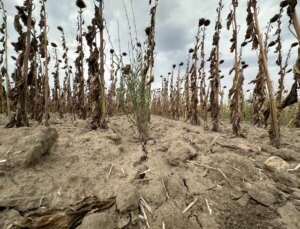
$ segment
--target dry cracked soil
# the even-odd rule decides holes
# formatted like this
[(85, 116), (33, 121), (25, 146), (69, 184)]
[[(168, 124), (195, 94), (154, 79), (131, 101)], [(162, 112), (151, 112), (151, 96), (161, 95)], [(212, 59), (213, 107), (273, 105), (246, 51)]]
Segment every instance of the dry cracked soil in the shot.
[(270, 145), (267, 130), (243, 124), (243, 132), (246, 138), (232, 138), (230, 124), (225, 121), (221, 122), (221, 131), (217, 133), (205, 130), (200, 126), (194, 126), (182, 121), (176, 121), (156, 116), (151, 117), (150, 139), (143, 143), (139, 141), (134, 126), (130, 124), (125, 116), (117, 116), (109, 119), (108, 130), (90, 131), (87, 127), (89, 121), (73, 120), (69, 117), (61, 119), (53, 115), (50, 129), (32, 122), (30, 127), (15, 129), (5, 129), (6, 117), (0, 116), (0, 228), (57, 228), (49, 221), (48, 227), (42, 227), (41, 220), (45, 212), (51, 212), (51, 217), (68, 210), (75, 209), (74, 204), (91, 197), (101, 200), (112, 200), (111, 204), (102, 209), (90, 208), (81, 213), (72, 224), (66, 228), (88, 229), (107, 228), (161, 228), (172, 229), (201, 228), (205, 229), (224, 228), (253, 229), (257, 228), (300, 229), (300, 172), (297, 166), (300, 162), (300, 129), (281, 127), (282, 146), (279, 150)]

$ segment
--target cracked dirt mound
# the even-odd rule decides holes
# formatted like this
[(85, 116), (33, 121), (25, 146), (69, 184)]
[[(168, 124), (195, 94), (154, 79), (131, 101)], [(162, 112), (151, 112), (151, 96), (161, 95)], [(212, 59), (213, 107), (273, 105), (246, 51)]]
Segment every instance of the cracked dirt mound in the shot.
[[(70, 117), (62, 119), (51, 118), (51, 127), (56, 129), (58, 137), (55, 143), (32, 164), (11, 169), (4, 164), (14, 159), (6, 155), (18, 155), (23, 143), (25, 153), (29, 144), (22, 140), (24, 135), (34, 135), (42, 129), (34, 122), (30, 128), (12, 129), (4, 129), (4, 122), (0, 122), (0, 161), (4, 161), (0, 165), (0, 228), (6, 228), (14, 222), (20, 222), (35, 212), (45, 212), (50, 209), (65, 209), (90, 196), (95, 196), (102, 200), (106, 200), (115, 197), (115, 203), (108, 209), (101, 211), (88, 211), (75, 227), (82, 229), (97, 228), (140, 228), (144, 227), (159, 228), (228, 228), (299, 228), (300, 208), (300, 179), (299, 170), (268, 171), (263, 163), (271, 156), (278, 156), (285, 160), (292, 170), (300, 163), (300, 130), (282, 128), (283, 141), (283, 149), (276, 149), (269, 145), (267, 130), (256, 128), (244, 123), (244, 132), (248, 138), (230, 138), (230, 125), (226, 122), (222, 123), (222, 131), (218, 133), (206, 131), (201, 127), (193, 126), (186, 123), (153, 116), (151, 126), (151, 138), (144, 144), (139, 142), (134, 128), (124, 116), (110, 118), (109, 130), (88, 131), (86, 121), (72, 121)], [(18, 151), (14, 152), (15, 146)]]

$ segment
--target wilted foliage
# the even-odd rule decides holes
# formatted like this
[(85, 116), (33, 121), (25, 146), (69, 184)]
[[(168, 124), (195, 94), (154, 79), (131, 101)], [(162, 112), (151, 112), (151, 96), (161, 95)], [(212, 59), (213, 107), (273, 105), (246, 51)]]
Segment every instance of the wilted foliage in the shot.
[(61, 103), (60, 94), (60, 82), (59, 77), (60, 63), (58, 57), (57, 50), (57, 46), (56, 44), (52, 42), (51, 45), (52, 46), (54, 50), (55, 62), (55, 67), (54, 65), (55, 70), (52, 74), (54, 79), (54, 84), (53, 93), (53, 112), (59, 112), (61, 117), (62, 117)]
[(191, 115), (190, 104), (190, 67), (191, 53), (193, 53), (193, 49), (190, 49), (188, 53), (187, 63), (186, 65), (185, 80), (184, 89), (185, 107), (185, 117), (186, 119), (190, 119)]
[(217, 9), (217, 15), (218, 13), (217, 20), (215, 26), (215, 34), (213, 38), (213, 46), (210, 57), (211, 64), (210, 65), (210, 75), (211, 83), (210, 102), (210, 106), (209, 110), (211, 113), (213, 124), (212, 130), (214, 131), (218, 131), (219, 129), (219, 123), (220, 105), (219, 101), (220, 87), (220, 83), (219, 62), (219, 43), (220, 31), (222, 27), (221, 20), (221, 12), (224, 6), (222, 0), (220, 0), (219, 5)]
[(244, 82), (240, 80), (240, 63), (238, 59), (237, 40), (237, 32), (238, 28), (237, 25), (236, 10), (238, 6), (238, 2), (237, 0), (233, 0), (232, 3), (233, 9), (230, 14), (227, 18), (227, 29), (229, 30), (232, 23), (232, 31), (233, 29), (232, 40), (233, 40), (232, 45), (230, 49), (231, 52), (234, 52), (234, 71), (235, 73), (232, 87), (229, 92), (230, 108), (231, 113), (230, 115), (230, 119), (232, 126), (233, 134), (239, 136), (237, 135), (241, 135), (240, 131), (241, 127), (240, 128), (241, 114), (241, 103), (242, 85), (240, 85)]
[[(297, 0), (286, 0), (281, 2), (280, 7), (283, 7), (281, 8), (287, 7), (287, 14), (290, 18), (289, 23), (289, 28), (292, 33), (295, 37), (299, 44), (300, 36), (300, 30), (299, 21), (297, 16), (296, 11)], [(292, 99), (297, 96), (296, 95), (295, 88), (294, 90), (295, 85), (300, 84), (300, 46), (298, 49), (298, 57), (295, 64), (294, 65), (293, 69), (295, 82), (292, 87), (290, 93), (288, 97), (290, 101), (294, 101), (296, 99)], [(299, 101), (298, 107), (298, 111), (297, 116), (295, 121), (295, 125), (300, 128), (300, 103)], [(291, 24), (294, 28), (296, 33), (295, 35), (294, 33), (290, 28)], [(292, 47), (297, 46), (294, 44), (292, 44)], [(284, 103), (287, 99), (283, 102)]]
[[(104, 75), (104, 38), (103, 34), (104, 28), (104, 22), (103, 12), (104, 4), (102, 0), (99, 0), (99, 7), (94, 5), (95, 13), (92, 23), (89, 27), (89, 31), (86, 35), (86, 39), (90, 49), (90, 56), (87, 60), (89, 68), (89, 100), (91, 104), (92, 120), (91, 129), (103, 128), (107, 128), (106, 117), (106, 103)], [(97, 28), (100, 33), (100, 47), (98, 50), (96, 39), (97, 38), (96, 34)]]
[(183, 66), (183, 63), (180, 63), (178, 66), (178, 71), (176, 83), (175, 93), (174, 97), (175, 95), (175, 102), (174, 117), (177, 121), (178, 120), (180, 116), (181, 99), (181, 81), (182, 83), (180, 75), (181, 71), (181, 67)]
[[(253, 38), (252, 48), (256, 49), (259, 45), (260, 53), (260, 55), (263, 67), (262, 69), (265, 77), (265, 81), (267, 85), (269, 97), (270, 108), (271, 119), (272, 117), (271, 123), (271, 127), (269, 132), (270, 140), (273, 145), (277, 147), (279, 147), (280, 143), (280, 132), (277, 113), (276, 105), (274, 99), (272, 82), (271, 81), (269, 72), (267, 64), (267, 57), (263, 43), (259, 25), (257, 13), (257, 4), (256, 0), (249, 0), (248, 3), (248, 10), (247, 8), (248, 13), (247, 20), (248, 28), (246, 36), (247, 36), (249, 31), (248, 32), (250, 26), (255, 25), (252, 29), (252, 40)], [(252, 9), (254, 13), (252, 15)], [(255, 40), (255, 39), (257, 39), (257, 44)]]
[(41, 6), (41, 10), (40, 17), (41, 15), (41, 20), (39, 24), (42, 32), (40, 37), (40, 50), (42, 59), (43, 57), (45, 58), (44, 63), (45, 74), (44, 77), (44, 89), (45, 107), (45, 125), (49, 127), (49, 100), (50, 94), (48, 78), (48, 65), (50, 61), (50, 57), (48, 56), (48, 52), (47, 48), (48, 44), (47, 31), (47, 17), (45, 4), (46, 0), (40, 0)]
[(198, 55), (197, 57), (200, 39), (200, 28), (198, 28), (198, 33), (197, 31), (195, 46), (194, 50), (193, 57), (192, 56), (193, 61), (190, 72), (191, 74), (191, 105), (190, 110), (191, 108), (191, 113), (190, 122), (195, 125), (201, 124), (200, 123), (198, 112), (198, 94), (197, 75), (197, 65)]
[(75, 69), (76, 67), (75, 77), (73, 85), (74, 87), (73, 100), (74, 108), (78, 113), (79, 117), (83, 119), (86, 119), (87, 114), (86, 113), (85, 100), (84, 96), (85, 92), (84, 85), (84, 70), (83, 66), (84, 62), (83, 39), (83, 26), (84, 22), (83, 17), (83, 10), (81, 9), (85, 8), (85, 4), (82, 0), (78, 0), (76, 3), (79, 8), (77, 20), (78, 20), (77, 25), (78, 23), (76, 42), (77, 40), (77, 48), (76, 52), (78, 55), (75, 61)]
[(205, 63), (205, 47), (206, 29), (207, 29), (206, 26), (202, 28), (202, 37), (200, 47), (201, 45), (201, 62), (199, 72), (201, 72), (200, 89), (200, 113), (204, 121), (205, 128), (208, 128), (208, 103), (207, 105), (208, 97), (209, 96), (206, 92), (206, 82)]
[(170, 90), (169, 88), (170, 94), (170, 109), (169, 113), (171, 118), (174, 118), (175, 114), (175, 99), (174, 82), (174, 72), (176, 68), (176, 64), (173, 64), (172, 67), (172, 71), (170, 75), (171, 79), (170, 80)]
[[(281, 1), (279, 13), (270, 18), (263, 40), (258, 21), (258, 9), (256, 0), (247, 0), (247, 26), (244, 41), (238, 38), (240, 27), (237, 21), (238, 0), (232, 0), (229, 13), (225, 19), (227, 29), (231, 31), (229, 54), (234, 55), (234, 64), (228, 73), (234, 77), (227, 99), (227, 87), (221, 84), (221, 79), (227, 79), (229, 75), (222, 72), (222, 64), (229, 58), (220, 51), (222, 44), (221, 34), (222, 22), (223, 0), (218, 1), (217, 17), (212, 34), (211, 52), (207, 60), (205, 51), (207, 46), (206, 42), (210, 20), (202, 17), (195, 24), (197, 29), (194, 47), (188, 50), (186, 65), (174, 61), (169, 73), (160, 77), (159, 88), (151, 88), (154, 81), (154, 75), (156, 16), (158, 1), (150, 1), (150, 24), (142, 31), (147, 38), (142, 43), (138, 40), (133, 8), (132, 12), (134, 27), (131, 26), (131, 18), (124, 3), (130, 39), (127, 50), (121, 50), (121, 37), (119, 33), (119, 50), (115, 49), (104, 18), (104, 0), (93, 1), (94, 15), (89, 25), (85, 26), (83, 11), (92, 1), (77, 0), (72, 3), (78, 7), (76, 43), (77, 42), (75, 63), (71, 63), (69, 51), (66, 42), (66, 35), (62, 26), (57, 27), (62, 39), (62, 45), (48, 41), (47, 34), (50, 28), (47, 23), (46, 0), (25, 0), (23, 4), (15, 7), (16, 14), (13, 18), (13, 32), (19, 37), (11, 43), (15, 53), (12, 57), (15, 67), (11, 78), (13, 82), (11, 90), (7, 64), (7, 18), (3, 0), (0, 0), (0, 11), (4, 22), (0, 26), (0, 77), (0, 113), (15, 111), (6, 127), (28, 126), (27, 116), (41, 123), (44, 119), (47, 126), (50, 112), (58, 112), (62, 118), (65, 113), (72, 114), (72, 118), (91, 118), (90, 129), (107, 128), (108, 117), (119, 114), (127, 114), (130, 120), (137, 128), (142, 141), (148, 140), (150, 118), (152, 113), (178, 120), (182, 118), (198, 126), (202, 117), (204, 121), (204, 128), (208, 128), (208, 112), (211, 113), (212, 131), (219, 131), (220, 113), (224, 114), (230, 107), (230, 119), (234, 135), (242, 136), (240, 124), (245, 115), (244, 108), (250, 109), (254, 124), (260, 126), (271, 123), (270, 138), (274, 146), (279, 146), (280, 132), (276, 104), (280, 110), (297, 102), (297, 90), (300, 86), (299, 58), (292, 69), (287, 67), (293, 48), (297, 46), (298, 42), (293, 43), (289, 48), (285, 62), (283, 61), (282, 20), (285, 7), (290, 20), (288, 27), (299, 42), (300, 33), (295, 8), (297, 0)], [(250, 82), (254, 84), (253, 96), (247, 103), (243, 93), (244, 71), (250, 66), (242, 59), (242, 51), (250, 42), (253, 50), (258, 50), (258, 73), (255, 79)], [(279, 83), (277, 94), (274, 95), (270, 76), (267, 65), (268, 51), (273, 49), (278, 55), (275, 63), (278, 67)], [(284, 84), (286, 74), (293, 72), (295, 76), (295, 81), (288, 95)], [(33, 3), (40, 6), (39, 20), (32, 19)], [(52, 73), (53, 85), (50, 92), (48, 80), (48, 67), (50, 63)], [(49, 44), (54, 53), (51, 63), (48, 49)], [(271, 30), (277, 24), (273, 39), (269, 39)], [(109, 82), (105, 82), (105, 65), (108, 70)], [(296, 122), (300, 127), (300, 104)], [(210, 61), (210, 69), (206, 71), (206, 61)], [(64, 78), (61, 84), (60, 73), (64, 72)], [(87, 80), (83, 77), (88, 70)], [(61, 45), (63, 50), (62, 57), (60, 51)], [(277, 105), (273, 99), (276, 95)], [(294, 26), (295, 34), (290, 27)], [(107, 50), (108, 41), (110, 46)]]
[(288, 95), (283, 101), (278, 108), (283, 109), (298, 102), (298, 95), (297, 91), (298, 87), (298, 83), (297, 82), (293, 82), (295, 83), (293, 84), (289, 94)]
[(71, 85), (71, 81), (72, 69), (70, 65), (69, 66), (69, 61), (68, 52), (69, 48), (67, 47), (65, 33), (63, 27), (59, 26), (57, 28), (61, 33), (62, 45), (63, 51), (63, 55), (62, 57), (64, 65), (62, 68), (65, 72), (65, 75), (63, 83), (63, 89), (61, 94), (61, 98), (63, 102), (64, 112), (69, 112), (70, 114), (73, 110), (72, 96)]
[[(14, 115), (10, 118), (10, 122), (6, 126), (7, 128), (16, 127), (28, 126), (27, 111), (28, 85), (28, 69), (30, 54), (31, 35), (32, 19), (32, 0), (25, 0), (23, 6), (15, 6), (18, 12), (15, 16), (15, 20), (14, 22), (15, 28), (19, 35), (18, 41), (12, 44), (19, 55), (16, 61), (16, 67), (15, 71), (13, 75), (13, 79), (15, 82), (15, 86), (11, 92), (10, 97), (16, 107), (16, 115)], [(27, 32), (22, 32), (23, 27), (20, 21), (27, 27)]]
[[(10, 115), (10, 102), (9, 98), (10, 90), (10, 82), (8, 72), (8, 61), (7, 57), (8, 53), (7, 42), (8, 42), (7, 21), (7, 13), (4, 7), (2, 0), (0, 0), (0, 11), (2, 19), (2, 23), (0, 26), (0, 43), (2, 46), (0, 49), (0, 113), (5, 113), (5, 111), (9, 117)], [(6, 83), (4, 88), (4, 78)]]

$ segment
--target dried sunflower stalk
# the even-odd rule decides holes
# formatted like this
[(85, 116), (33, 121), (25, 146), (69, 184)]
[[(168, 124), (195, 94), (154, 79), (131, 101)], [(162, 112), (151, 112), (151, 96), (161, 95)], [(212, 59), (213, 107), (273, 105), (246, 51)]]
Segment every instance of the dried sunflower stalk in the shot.
[(210, 79), (209, 77), (211, 85), (210, 100), (210, 104), (209, 111), (211, 112), (211, 116), (213, 124), (212, 130), (214, 131), (218, 131), (219, 129), (220, 104), (219, 100), (220, 88), (219, 55), (220, 55), (219, 48), (219, 44), (220, 32), (222, 28), (221, 19), (221, 13), (224, 6), (223, 2), (224, 1), (220, 0), (219, 3), (217, 10), (217, 15), (218, 13), (217, 19), (215, 25), (215, 34), (213, 40), (213, 46), (210, 57)]

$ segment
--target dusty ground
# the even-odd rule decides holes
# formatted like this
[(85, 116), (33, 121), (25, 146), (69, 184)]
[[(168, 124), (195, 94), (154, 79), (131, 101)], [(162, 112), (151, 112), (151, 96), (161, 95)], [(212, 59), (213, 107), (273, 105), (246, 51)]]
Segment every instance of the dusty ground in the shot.
[[(108, 131), (88, 131), (86, 121), (72, 121), (69, 117), (62, 119), (51, 117), (51, 127), (56, 129), (57, 133), (49, 136), (48, 131), (34, 123), (30, 128), (4, 129), (5, 118), (3, 116), (0, 120), (0, 228), (6, 228), (12, 223), (26, 216), (28, 212), (39, 209), (64, 208), (81, 200), (85, 197), (93, 195), (103, 200), (116, 196), (116, 203), (110, 209), (99, 213), (92, 212), (85, 217), (78, 229), (108, 228), (147, 228), (147, 222), (142, 218), (143, 214), (140, 200), (144, 199), (150, 208), (144, 207), (148, 223), (151, 228), (192, 228), (252, 228), (282, 228), (295, 229), (300, 228), (300, 170), (288, 171), (286, 166), (280, 171), (270, 171), (265, 168), (264, 161), (270, 157), (276, 155), (284, 159), (291, 170), (300, 163), (300, 129), (281, 128), (283, 147), (279, 150), (269, 146), (267, 130), (244, 124), (243, 127), (246, 138), (231, 138), (230, 124), (222, 122), (222, 133), (216, 133), (179, 121), (175, 121), (159, 117), (153, 117), (151, 125), (151, 139), (144, 145), (138, 141), (134, 127), (127, 121), (126, 117), (115, 117), (110, 119)], [(34, 152), (38, 149), (43, 155), (32, 154), (28, 159), (26, 152)], [(50, 141), (54, 143), (50, 150), (46, 150)], [(32, 147), (36, 142), (38, 138), (39, 147)], [(192, 206), (186, 209), (193, 202)]]

